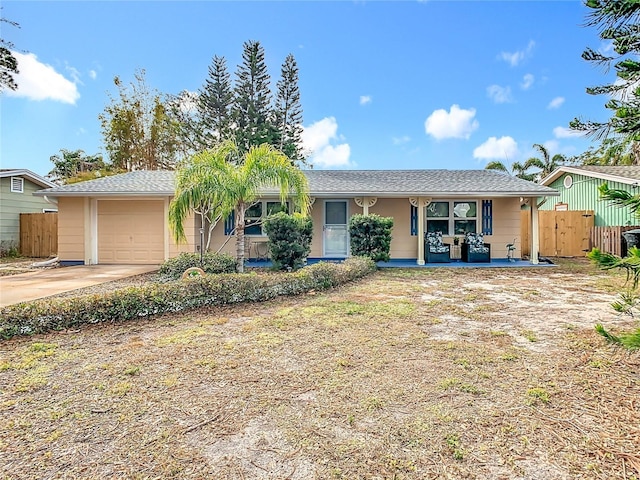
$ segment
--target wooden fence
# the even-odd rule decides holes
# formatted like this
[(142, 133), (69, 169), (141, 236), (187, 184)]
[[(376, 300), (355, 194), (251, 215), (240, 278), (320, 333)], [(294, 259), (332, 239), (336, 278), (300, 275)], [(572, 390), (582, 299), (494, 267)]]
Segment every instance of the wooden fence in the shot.
[(593, 227), (591, 231), (591, 243), (592, 247), (597, 248), (604, 252), (620, 256), (626, 255), (626, 243), (621, 234), (629, 230), (640, 228), (640, 226), (614, 226), (612, 227)]
[(24, 213), (20, 214), (20, 252), (22, 256), (29, 257), (45, 258), (53, 255), (57, 255), (58, 245), (58, 214), (54, 212), (46, 213)]
[[(540, 256), (565, 257), (583, 257), (591, 248), (591, 230), (594, 224), (594, 216), (593, 211), (539, 211), (539, 252)], [(530, 255), (530, 210), (521, 211), (521, 227), (522, 249), (523, 255)]]

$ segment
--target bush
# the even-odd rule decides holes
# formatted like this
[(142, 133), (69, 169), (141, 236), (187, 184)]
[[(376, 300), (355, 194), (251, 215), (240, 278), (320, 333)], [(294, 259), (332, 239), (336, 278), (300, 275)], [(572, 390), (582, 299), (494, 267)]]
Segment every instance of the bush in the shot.
[(393, 227), (393, 218), (389, 217), (382, 217), (376, 214), (364, 215), (358, 214), (352, 216), (349, 221), (349, 228), (351, 248), (352, 255), (359, 256), (366, 256), (375, 261), (389, 261), (390, 257), (391, 231)]
[(290, 215), (283, 212), (280, 212), (267, 218), (264, 222), (264, 227), (269, 239), (269, 246), (270, 256), (275, 269), (282, 270), (295, 270), (301, 268), (309, 254), (311, 243), (313, 226), (310, 217), (297, 214)]
[(232, 255), (208, 252), (203, 254), (202, 265), (201, 265), (199, 253), (182, 253), (176, 257), (168, 260), (160, 267), (159, 274), (165, 279), (173, 280), (180, 279), (182, 275), (188, 268), (197, 267), (202, 268), (207, 274), (234, 273), (236, 270), (236, 259)]
[(13, 305), (0, 310), (0, 338), (8, 339), (14, 336), (42, 333), (49, 331), (76, 328), (83, 324), (89, 324), (135, 320), (158, 314), (183, 311), (196, 308), (252, 301), (265, 301), (281, 295), (295, 295), (310, 291), (327, 289), (362, 277), (376, 270), (375, 263), (368, 258), (353, 257), (339, 264), (321, 262), (295, 272), (275, 275), (239, 274), (215, 274), (162, 283), (156, 283), (114, 291), (106, 294), (90, 295), (68, 299), (50, 299)]

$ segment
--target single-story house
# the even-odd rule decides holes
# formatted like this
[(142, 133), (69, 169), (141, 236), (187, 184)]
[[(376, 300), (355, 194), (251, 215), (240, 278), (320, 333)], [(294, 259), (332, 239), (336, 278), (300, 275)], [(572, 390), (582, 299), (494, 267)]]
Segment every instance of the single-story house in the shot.
[(540, 182), (541, 184), (550, 187), (559, 192), (559, 196), (539, 206), (541, 210), (562, 210), (577, 211), (594, 210), (594, 226), (619, 226), (636, 225), (638, 221), (627, 207), (620, 207), (600, 199), (598, 189), (603, 183), (607, 183), (610, 189), (623, 190), (635, 195), (640, 193), (640, 166), (563, 166), (558, 168)]
[(46, 197), (33, 195), (33, 193), (44, 188), (56, 187), (54, 183), (26, 169), (0, 169), (0, 247), (5, 248), (18, 247), (20, 240), (20, 213), (34, 213), (53, 212), (57, 211), (57, 205)]
[[(559, 195), (554, 189), (489, 170), (306, 170), (312, 201), (311, 213), (314, 229), (310, 258), (343, 258), (351, 255), (347, 227), (350, 216), (357, 213), (373, 213), (394, 218), (390, 256), (394, 259), (411, 259), (424, 265), (424, 232), (442, 231), (446, 242), (469, 231), (485, 233), (485, 242), (493, 244), (491, 251), (493, 258), (507, 257), (506, 245), (519, 237), (521, 224), (520, 205), (527, 200), (533, 207), (532, 224), (537, 221), (537, 198)], [(159, 263), (182, 252), (197, 252), (200, 244), (200, 226), (196, 216), (190, 217), (185, 224), (186, 244), (176, 244), (169, 230), (168, 217), (169, 204), (174, 194), (174, 173), (169, 171), (136, 171), (42, 190), (35, 195), (57, 197), (59, 216), (58, 256), (62, 264)], [(224, 244), (223, 250), (233, 254), (235, 248), (229, 222), (221, 221), (214, 230), (211, 249), (216, 250)], [(250, 221), (264, 217), (279, 201), (275, 190), (265, 190), (262, 199), (246, 213)], [(266, 238), (260, 224), (246, 229), (250, 243), (265, 242)], [(537, 263), (537, 235), (531, 235), (531, 261)], [(515, 256), (519, 258), (521, 250), (516, 240)]]

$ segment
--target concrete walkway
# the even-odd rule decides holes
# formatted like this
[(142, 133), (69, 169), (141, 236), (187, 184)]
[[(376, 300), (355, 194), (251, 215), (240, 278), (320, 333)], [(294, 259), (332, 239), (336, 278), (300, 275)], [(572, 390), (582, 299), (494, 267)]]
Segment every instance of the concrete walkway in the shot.
[(159, 265), (92, 265), (90, 266), (72, 266), (41, 270), (25, 273), (0, 277), (0, 308), (13, 304), (33, 300), (73, 290), (154, 271), (158, 269)]

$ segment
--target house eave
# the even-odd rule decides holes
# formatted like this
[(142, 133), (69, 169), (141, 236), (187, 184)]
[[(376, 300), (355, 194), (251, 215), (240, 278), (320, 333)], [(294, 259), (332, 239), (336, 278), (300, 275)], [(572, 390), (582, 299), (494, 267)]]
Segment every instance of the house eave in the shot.
[(640, 183), (637, 179), (633, 179), (616, 175), (607, 174), (573, 167), (560, 167), (546, 177), (541, 181), (541, 185), (549, 185), (566, 173), (581, 175), (587, 177), (600, 179), (604, 181), (609, 181), (632, 185), (639, 185)]

